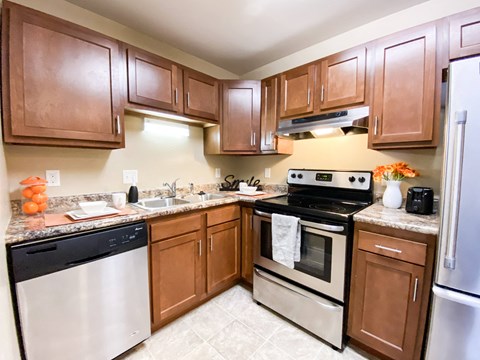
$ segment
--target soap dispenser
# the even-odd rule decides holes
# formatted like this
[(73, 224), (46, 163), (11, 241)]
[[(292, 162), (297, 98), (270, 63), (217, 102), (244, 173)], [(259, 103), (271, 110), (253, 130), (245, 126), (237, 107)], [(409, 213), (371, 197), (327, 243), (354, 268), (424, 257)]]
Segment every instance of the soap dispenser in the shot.
[(128, 195), (128, 202), (131, 203), (137, 203), (138, 201), (138, 189), (135, 182), (133, 182), (132, 185), (129, 190)]

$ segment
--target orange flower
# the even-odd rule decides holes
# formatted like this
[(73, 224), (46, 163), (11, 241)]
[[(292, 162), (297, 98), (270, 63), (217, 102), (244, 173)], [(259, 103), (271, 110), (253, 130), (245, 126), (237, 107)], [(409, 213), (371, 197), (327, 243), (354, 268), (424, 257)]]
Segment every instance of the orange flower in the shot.
[(412, 177), (419, 176), (419, 174), (416, 170), (409, 168), (407, 163), (403, 162), (397, 162), (397, 163), (386, 165), (381, 165), (376, 167), (373, 171), (373, 177), (374, 181), (381, 181), (382, 179), (387, 180), (395, 180), (399, 181), (404, 179), (406, 177)]

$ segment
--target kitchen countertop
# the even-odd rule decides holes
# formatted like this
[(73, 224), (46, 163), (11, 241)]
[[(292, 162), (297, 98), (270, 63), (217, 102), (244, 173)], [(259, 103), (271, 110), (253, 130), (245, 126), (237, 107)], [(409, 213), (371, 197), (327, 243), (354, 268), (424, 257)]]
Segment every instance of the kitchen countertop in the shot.
[[(46, 227), (43, 214), (39, 214), (31, 216), (21, 214), (17, 209), (13, 208), (13, 214), (5, 235), (5, 243), (9, 245), (27, 241), (43, 239), (47, 238), (103, 228), (116, 225), (130, 223), (157, 217), (204, 209), (217, 206), (240, 202), (238, 201), (254, 203), (258, 199), (264, 199), (284, 195), (280, 188), (274, 188), (265, 194), (254, 196), (239, 195), (234, 192), (221, 192), (227, 196), (225, 198), (172, 206), (153, 211), (149, 210), (144, 210), (136, 206), (127, 204), (128, 207), (137, 213), (134, 214), (81, 221), (70, 224)], [(49, 213), (61, 213), (78, 208), (76, 205), (79, 201), (85, 201), (85, 198), (80, 199), (72, 196), (72, 200), (62, 203), (57, 201), (54, 206), (46, 211)]]
[(397, 209), (392, 209), (384, 207), (381, 203), (376, 203), (359, 212), (354, 215), (354, 221), (366, 223), (409, 231), (427, 234), (438, 235), (439, 229), (439, 217), (437, 214), (427, 215), (422, 215), (407, 213), (404, 207)]

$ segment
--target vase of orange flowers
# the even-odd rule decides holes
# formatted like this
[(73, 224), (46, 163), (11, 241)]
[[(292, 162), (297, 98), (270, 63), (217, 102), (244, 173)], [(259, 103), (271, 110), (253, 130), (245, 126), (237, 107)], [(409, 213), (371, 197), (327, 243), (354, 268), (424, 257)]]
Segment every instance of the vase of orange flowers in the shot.
[(416, 170), (409, 168), (405, 162), (399, 162), (394, 164), (377, 166), (373, 172), (373, 180), (378, 181), (384, 180), (387, 186), (383, 196), (383, 204), (385, 207), (397, 209), (401, 207), (402, 201), (402, 195), (400, 187), (402, 181), (406, 178), (411, 178), (420, 175)]

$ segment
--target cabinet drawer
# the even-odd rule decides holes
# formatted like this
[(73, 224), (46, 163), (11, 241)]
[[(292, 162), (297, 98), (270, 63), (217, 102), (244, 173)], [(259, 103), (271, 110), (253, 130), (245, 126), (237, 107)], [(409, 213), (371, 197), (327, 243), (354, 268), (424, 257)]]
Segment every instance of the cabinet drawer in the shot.
[(223, 207), (207, 212), (207, 227), (230, 221), (235, 220), (240, 218), (240, 209), (238, 205), (229, 206)]
[(358, 248), (362, 250), (397, 259), (424, 266), (426, 261), (426, 257), (427, 245), (402, 239), (379, 234), (369, 232), (360, 230), (358, 233)]
[(195, 214), (193, 215), (176, 217), (171, 219), (163, 220), (158, 220), (150, 224), (150, 231), (151, 241), (153, 242), (179, 235), (188, 233), (196, 231), (201, 229), (202, 221), (202, 214)]

